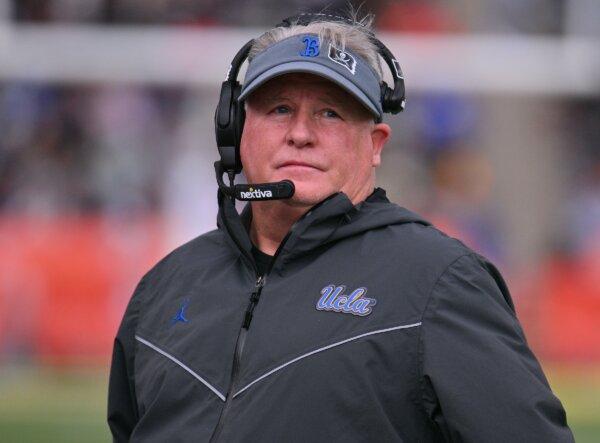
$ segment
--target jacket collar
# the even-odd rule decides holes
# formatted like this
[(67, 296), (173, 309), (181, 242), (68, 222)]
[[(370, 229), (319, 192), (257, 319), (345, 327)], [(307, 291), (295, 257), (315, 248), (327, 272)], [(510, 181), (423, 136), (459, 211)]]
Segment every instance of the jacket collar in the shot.
[[(282, 267), (293, 258), (306, 253), (324, 244), (374, 228), (400, 222), (419, 222), (423, 224), (430, 224), (414, 213), (390, 203), (383, 189), (377, 187), (366, 200), (354, 206), (344, 193), (340, 192), (333, 194), (311, 208), (293, 225), (278, 251), (273, 270), (281, 271)], [(219, 202), (218, 227), (224, 231), (230, 245), (240, 252), (247, 262), (256, 270), (256, 266), (251, 251), (252, 244), (248, 233), (252, 218), (251, 205), (247, 203), (240, 216), (231, 200), (219, 193)]]

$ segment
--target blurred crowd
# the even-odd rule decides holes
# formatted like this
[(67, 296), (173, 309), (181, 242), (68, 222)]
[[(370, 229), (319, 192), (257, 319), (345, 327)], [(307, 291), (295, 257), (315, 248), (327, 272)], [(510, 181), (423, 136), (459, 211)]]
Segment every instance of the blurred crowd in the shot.
[(7, 213), (43, 214), (156, 211), (160, 209), (159, 197), (165, 158), (168, 154), (168, 141), (182, 91), (157, 90), (129, 87), (61, 86), (13, 83), (0, 86), (0, 126), (3, 136), (0, 144), (0, 211)]
[[(15, 219), (61, 219), (65, 217), (154, 217), (175, 219), (176, 232), (168, 247), (208, 230), (214, 223), (216, 185), (210, 169), (216, 155), (210, 124), (217, 91), (153, 86), (102, 84), (48, 84), (4, 81), (0, 86), (0, 222)], [(526, 241), (508, 220), (496, 190), (499, 183), (520, 180), (496, 164), (495, 159), (503, 157), (502, 151), (482, 148), (491, 117), (488, 110), (497, 97), (480, 97), (449, 93), (423, 93), (410, 95), (410, 112), (390, 121), (396, 134), (385, 154), (380, 181), (396, 202), (428, 217), (441, 229), (464, 240), (471, 247), (493, 260), (508, 276), (522, 276), (524, 264), (541, 270), (521, 284), (517, 280), (517, 297), (538, 300), (543, 286), (547, 297), (566, 288), (582, 288), (598, 313), (600, 258), (600, 97), (585, 98), (565, 97), (551, 102), (556, 111), (550, 119), (530, 120), (542, 146), (554, 134), (559, 134), (558, 155), (562, 181), (553, 188), (559, 190), (558, 203), (552, 208), (553, 218), (537, 228), (545, 232), (534, 263), (521, 261), (517, 270), (514, 266), (516, 253), (510, 246)], [(581, 14), (587, 0), (379, 1), (355, 3), (377, 14), (377, 29), (404, 32), (494, 32), (547, 34), (598, 33), (599, 16)], [(194, 0), (14, 0), (4, 18), (12, 22), (79, 22), (136, 24), (172, 24), (200, 26), (268, 26), (283, 18), (279, 1)], [(344, 9), (349, 1), (296, 0), (288, 2), (288, 11)], [(13, 284), (5, 277), (0, 279), (0, 319), (7, 317), (16, 304), (7, 300), (22, 290), (5, 289)], [(115, 311), (121, 314), (123, 301), (130, 295), (120, 284)], [(559, 281), (552, 287), (544, 287), (550, 281), (546, 272)], [(9, 238), (12, 232), (5, 229), (0, 238)], [(547, 104), (540, 100), (535, 109), (541, 109)], [(0, 353), (4, 343), (0, 326)]]
[[(288, 11), (340, 11), (352, 7), (356, 10), (368, 10), (378, 15), (378, 29), (407, 32), (469, 32), (558, 34), (572, 32), (583, 34), (598, 33), (597, 24), (600, 18), (597, 8), (589, 7), (596, 0), (376, 0), (289, 0), (284, 3)], [(75, 0), (13, 0), (10, 15), (19, 21), (44, 22), (78, 22), (155, 24), (247, 26), (262, 26), (274, 24), (281, 20), (281, 1), (275, 0), (88, 0), (84, 2)]]

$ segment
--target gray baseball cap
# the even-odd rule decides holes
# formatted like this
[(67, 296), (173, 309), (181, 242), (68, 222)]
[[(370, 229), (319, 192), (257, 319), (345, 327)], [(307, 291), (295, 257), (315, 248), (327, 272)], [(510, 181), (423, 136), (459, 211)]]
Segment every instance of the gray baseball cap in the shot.
[(260, 86), (272, 78), (289, 73), (309, 73), (321, 76), (335, 83), (351, 94), (361, 103), (380, 121), (383, 113), (381, 103), (381, 90), (379, 78), (374, 69), (361, 57), (348, 50), (343, 51), (326, 41), (321, 42), (316, 34), (299, 34), (284, 39), (268, 47), (253, 58), (248, 67), (239, 100), (244, 100)]

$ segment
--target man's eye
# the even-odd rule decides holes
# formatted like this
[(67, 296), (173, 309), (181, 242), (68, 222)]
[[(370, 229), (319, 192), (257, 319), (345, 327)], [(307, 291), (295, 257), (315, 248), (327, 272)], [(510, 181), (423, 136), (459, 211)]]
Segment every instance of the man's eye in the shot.
[(323, 113), (324, 115), (329, 118), (340, 118), (339, 114), (333, 110), (329, 109), (327, 109), (323, 111)]
[(290, 112), (289, 106), (281, 105), (274, 108), (273, 112), (277, 114), (286, 114)]

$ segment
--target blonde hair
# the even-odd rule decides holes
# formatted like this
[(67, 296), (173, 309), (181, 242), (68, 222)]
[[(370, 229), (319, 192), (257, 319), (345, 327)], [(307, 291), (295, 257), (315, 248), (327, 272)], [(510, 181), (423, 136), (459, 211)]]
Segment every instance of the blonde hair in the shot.
[(248, 56), (249, 61), (268, 47), (288, 37), (301, 34), (315, 34), (319, 36), (319, 40), (329, 42), (342, 51), (348, 49), (365, 60), (373, 69), (381, 80), (383, 76), (377, 48), (371, 39), (374, 16), (368, 15), (359, 21), (355, 15), (349, 18), (352, 23), (334, 21), (320, 20), (312, 22), (305, 26), (293, 23), (288, 27), (277, 27), (270, 30), (255, 39)]

